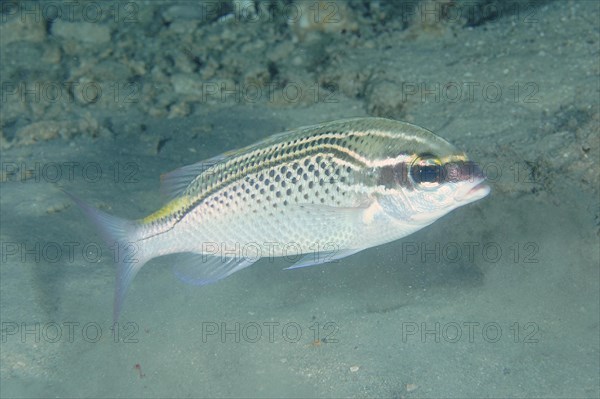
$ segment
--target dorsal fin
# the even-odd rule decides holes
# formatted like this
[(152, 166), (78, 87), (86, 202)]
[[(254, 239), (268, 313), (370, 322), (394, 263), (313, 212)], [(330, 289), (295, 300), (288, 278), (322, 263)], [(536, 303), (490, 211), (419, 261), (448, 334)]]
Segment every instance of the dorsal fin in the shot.
[(194, 179), (228, 157), (220, 155), (210, 159), (193, 164), (184, 166), (167, 173), (162, 174), (160, 178), (161, 182), (160, 190), (162, 195), (168, 199), (171, 200), (181, 195)]

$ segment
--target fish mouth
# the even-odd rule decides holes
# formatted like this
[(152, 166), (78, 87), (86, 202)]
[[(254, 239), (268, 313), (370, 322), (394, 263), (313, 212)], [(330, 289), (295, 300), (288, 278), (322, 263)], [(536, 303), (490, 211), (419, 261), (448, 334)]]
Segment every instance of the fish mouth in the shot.
[(455, 200), (462, 202), (472, 202), (483, 198), (489, 194), (491, 190), (490, 186), (485, 183), (485, 179), (482, 179), (475, 182), (471, 185), (462, 190), (455, 196)]
[(485, 181), (482, 181), (478, 183), (467, 192), (467, 196), (472, 196), (481, 195), (485, 196), (488, 195), (491, 190), (490, 186), (486, 184), (485, 185)]

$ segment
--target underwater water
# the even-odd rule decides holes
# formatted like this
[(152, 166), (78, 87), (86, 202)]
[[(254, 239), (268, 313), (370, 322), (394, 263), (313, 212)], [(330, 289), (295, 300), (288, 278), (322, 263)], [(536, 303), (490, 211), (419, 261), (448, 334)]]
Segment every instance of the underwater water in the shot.
[[(587, 398), (600, 396), (600, 213), (599, 4), (594, 1), (518, 2), (459, 1), (266, 1), (82, 2), (74, 8), (63, 2), (1, 2), (0, 65), (2, 87), (0, 153), (0, 397), (340, 398), (477, 398), (484, 397)], [(411, 122), (429, 129), (466, 152), (487, 174), (491, 194), (398, 241), (371, 248), (331, 264), (289, 270), (286, 258), (267, 258), (216, 283), (201, 287), (182, 283), (173, 275), (173, 257), (154, 258), (136, 276), (117, 322), (112, 321), (116, 252), (61, 190), (67, 190), (107, 213), (130, 219), (143, 218), (166, 203), (160, 192), (160, 174), (245, 146), (287, 129), (345, 117), (379, 116)]]

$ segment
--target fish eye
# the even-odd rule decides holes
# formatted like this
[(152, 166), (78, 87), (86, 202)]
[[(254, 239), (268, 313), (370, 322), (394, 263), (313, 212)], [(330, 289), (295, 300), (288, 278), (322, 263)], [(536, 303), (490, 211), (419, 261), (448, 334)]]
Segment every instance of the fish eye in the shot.
[(440, 160), (434, 156), (429, 154), (425, 154), (420, 156), (411, 164), (410, 175), (413, 181), (421, 187), (428, 188), (433, 188), (438, 186), (443, 179), (443, 167)]

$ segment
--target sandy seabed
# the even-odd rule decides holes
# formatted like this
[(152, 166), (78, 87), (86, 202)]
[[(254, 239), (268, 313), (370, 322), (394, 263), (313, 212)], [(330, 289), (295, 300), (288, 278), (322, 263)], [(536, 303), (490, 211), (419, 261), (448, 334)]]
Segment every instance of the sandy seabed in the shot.
[[(0, 397), (458, 397), (599, 397), (599, 222), (599, 5), (594, 1), (518, 2), (341, 2), (256, 1), (210, 3), (168, 2), (88, 3), (58, 18), (49, 13), (67, 7), (61, 2), (2, 2), (0, 69), (2, 81), (0, 207), (0, 281), (1, 309)], [(136, 277), (118, 325), (111, 324), (115, 255), (58, 188), (68, 189), (106, 212), (134, 219), (160, 208), (159, 174), (254, 142), (285, 129), (346, 117), (369, 115), (401, 119), (426, 127), (461, 148), (484, 167), (493, 190), (489, 197), (458, 210), (405, 239), (368, 250), (330, 265), (283, 272), (285, 260), (264, 260), (214, 285), (200, 288), (182, 284), (173, 276), (168, 257), (153, 260)], [(288, 21), (292, 9), (311, 18)], [(433, 10), (434, 21), (424, 18), (423, 8)], [(260, 15), (260, 7), (270, 10), (269, 18)], [(255, 14), (242, 13), (250, 3)]]

